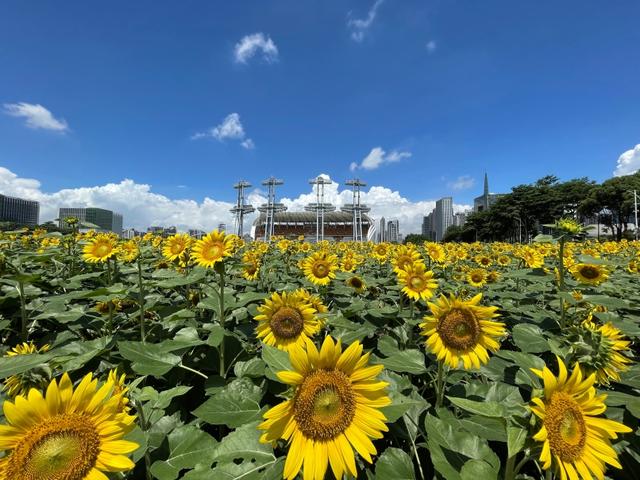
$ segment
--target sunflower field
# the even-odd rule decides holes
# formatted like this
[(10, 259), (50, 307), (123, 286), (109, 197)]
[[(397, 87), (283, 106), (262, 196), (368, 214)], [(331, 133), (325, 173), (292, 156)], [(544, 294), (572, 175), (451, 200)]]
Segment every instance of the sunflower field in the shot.
[(164, 239), (150, 234), (131, 240), (94, 232), (63, 234), (37, 230), (0, 233), (0, 480), (103, 480), (107, 479), (264, 480), (294, 479), (445, 480), (640, 478), (640, 368), (637, 363), (640, 328), (640, 242), (576, 241), (581, 227), (561, 219), (553, 236), (540, 236), (534, 244), (392, 244), (311, 242), (282, 238), (250, 243), (216, 230), (198, 240), (182, 233)]

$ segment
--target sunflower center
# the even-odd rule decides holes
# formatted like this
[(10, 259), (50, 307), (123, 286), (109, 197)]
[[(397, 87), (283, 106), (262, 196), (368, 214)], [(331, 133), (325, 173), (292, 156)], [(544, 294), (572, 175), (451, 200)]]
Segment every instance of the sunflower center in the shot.
[(288, 339), (297, 337), (303, 330), (304, 326), (304, 321), (302, 316), (298, 310), (293, 308), (284, 306), (272, 315), (270, 323), (270, 326), (276, 336), (280, 338)]
[(344, 372), (337, 370), (316, 370), (307, 376), (294, 397), (294, 417), (302, 433), (308, 438), (316, 440), (330, 440), (342, 433), (351, 423), (354, 417), (356, 404), (351, 382)]
[(20, 442), (7, 458), (7, 463), (4, 471), (7, 480), (80, 480), (85, 479), (96, 463), (100, 449), (100, 438), (94, 425), (85, 416), (74, 414), (63, 414), (47, 419), (46, 423), (38, 424), (28, 431)]
[(481, 283), (484, 279), (484, 275), (481, 273), (473, 273), (471, 276), (473, 282), (477, 283)]
[(357, 277), (353, 277), (350, 282), (352, 287), (356, 289), (360, 289), (363, 285), (362, 281), (358, 278)]
[(203, 249), (202, 254), (203, 258), (209, 260), (213, 260), (218, 259), (222, 257), (223, 249), (221, 245), (217, 243), (209, 245)]
[(582, 276), (588, 279), (595, 279), (599, 277), (600, 273), (598, 269), (590, 266), (586, 266), (582, 268), (580, 272)]
[(476, 346), (480, 337), (481, 329), (480, 325), (473, 313), (467, 310), (459, 309), (453, 309), (442, 318), (440, 320), (437, 327), (437, 331), (445, 345), (454, 349), (465, 351), (470, 349)]
[(414, 290), (422, 290), (425, 284), (425, 282), (423, 278), (419, 276), (411, 276), (408, 283)]
[(183, 248), (182, 244), (174, 243), (170, 248), (172, 254), (179, 254), (182, 252)]
[(314, 275), (318, 278), (322, 278), (326, 277), (329, 273), (329, 268), (326, 262), (316, 262), (313, 266), (312, 270)]
[(412, 261), (411, 257), (405, 256), (400, 256), (397, 261), (397, 264), (398, 268), (403, 269), (412, 263)]
[(109, 254), (111, 250), (110, 246), (104, 243), (101, 243), (96, 246), (95, 251), (95, 255), (99, 257), (103, 257)]
[(551, 452), (559, 457), (566, 462), (572, 462), (580, 458), (584, 449), (587, 437), (586, 426), (583, 413), (578, 403), (565, 393), (561, 392), (556, 392), (551, 396), (551, 401), (547, 407), (544, 421), (544, 425), (547, 430)]

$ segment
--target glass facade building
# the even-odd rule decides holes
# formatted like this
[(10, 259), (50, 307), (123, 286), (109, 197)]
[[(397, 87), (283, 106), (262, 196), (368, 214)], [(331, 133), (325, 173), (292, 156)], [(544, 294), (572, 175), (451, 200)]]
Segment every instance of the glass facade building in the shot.
[(15, 197), (7, 196), (0, 194), (0, 221), (5, 222), (13, 222), (21, 225), (30, 226), (37, 226), (39, 222), (39, 203), (36, 201), (28, 200)]
[(59, 213), (59, 228), (66, 228), (65, 218), (74, 217), (78, 218), (81, 223), (96, 225), (96, 230), (106, 232), (108, 231), (113, 232), (121, 236), (123, 229), (123, 218), (121, 214), (113, 212), (109, 210), (98, 208), (88, 208), (60, 208)]

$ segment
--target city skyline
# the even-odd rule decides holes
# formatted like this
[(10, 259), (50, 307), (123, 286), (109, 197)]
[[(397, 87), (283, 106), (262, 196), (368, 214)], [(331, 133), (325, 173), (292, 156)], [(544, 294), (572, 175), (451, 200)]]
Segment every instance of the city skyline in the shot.
[(36, 178), (51, 192), (116, 184), (128, 178), (136, 185), (153, 185), (153, 193), (174, 199), (233, 201), (228, 186), (249, 170), (256, 181), (274, 174), (286, 179), (281, 196), (294, 199), (310, 176), (321, 170), (342, 181), (356, 174), (411, 201), (433, 200), (452, 194), (460, 204), (471, 204), (485, 171), (492, 173), (492, 187), (499, 192), (553, 173), (562, 179), (585, 175), (597, 181), (637, 169), (640, 159), (638, 66), (630, 61), (640, 45), (640, 32), (635, 26), (640, 4), (629, 0), (610, 5), (574, 0), (523, 5), (494, 0), (478, 5), (450, 2), (348, 0), (259, 2), (251, 5), (194, 3), (161, 5), (147, 1), (91, 6), (72, 0), (62, 5), (44, 3), (35, 8), (20, 2), (5, 2), (0, 8), (0, 63), (5, 67), (0, 83), (0, 164), (23, 179)]

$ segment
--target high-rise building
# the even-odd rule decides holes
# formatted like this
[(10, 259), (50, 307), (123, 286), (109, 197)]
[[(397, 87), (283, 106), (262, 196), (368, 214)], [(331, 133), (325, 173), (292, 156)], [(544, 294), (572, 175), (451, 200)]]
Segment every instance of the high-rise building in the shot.
[(379, 222), (378, 241), (378, 243), (381, 243), (387, 241), (386, 222), (385, 218), (383, 217), (382, 217)]
[(393, 243), (399, 243), (399, 235), (400, 237), (399, 228), (399, 222), (396, 218), (387, 222), (387, 241)]
[(177, 234), (177, 228), (174, 226), (169, 227), (155, 226), (151, 226), (147, 228), (147, 233), (150, 233), (164, 237), (169, 237), (169, 236)]
[(473, 211), (478, 212), (487, 210), (504, 194), (494, 194), (489, 192), (489, 188), (488, 177), (485, 172), (484, 179), (484, 187), (482, 195), (474, 199), (474, 207)]
[(133, 228), (127, 228), (129, 229), (124, 229), (122, 233), (122, 238), (125, 239), (129, 240), (134, 238), (137, 237), (143, 236), (143, 232), (138, 231)]
[(427, 215), (423, 217), (422, 230), (422, 235), (431, 241), (435, 241), (436, 235), (435, 236), (434, 217), (434, 210)]
[(36, 201), (28, 200), (15, 197), (7, 196), (0, 194), (0, 221), (7, 222), (11, 222), (27, 226), (36, 226), (39, 222), (39, 203)]
[(218, 224), (218, 226), (217, 230), (220, 232), (226, 232), (226, 223), (222, 223), (222, 222)]
[(206, 231), (205, 233), (203, 230), (197, 229), (189, 229), (188, 232), (188, 234), (192, 237), (199, 239), (206, 235)]
[(464, 211), (466, 212), (459, 212), (454, 214), (454, 220), (453, 225), (459, 227), (463, 226), (466, 222), (469, 212)]
[(437, 201), (436, 202), (436, 206), (433, 217), (434, 221), (435, 241), (442, 241), (448, 228), (453, 225), (453, 202), (452, 197), (444, 197)]
[(66, 228), (67, 226), (65, 219), (69, 217), (74, 217), (78, 219), (80, 223), (80, 228), (83, 228), (83, 223), (85, 224), (84, 228), (88, 228), (103, 232), (113, 232), (120, 236), (122, 235), (123, 227), (123, 218), (121, 214), (106, 209), (89, 207), (91, 208), (60, 208), (58, 219), (60, 228)]

